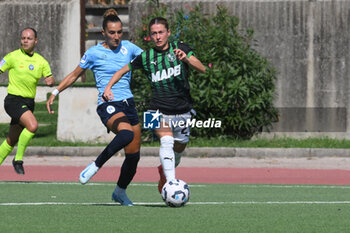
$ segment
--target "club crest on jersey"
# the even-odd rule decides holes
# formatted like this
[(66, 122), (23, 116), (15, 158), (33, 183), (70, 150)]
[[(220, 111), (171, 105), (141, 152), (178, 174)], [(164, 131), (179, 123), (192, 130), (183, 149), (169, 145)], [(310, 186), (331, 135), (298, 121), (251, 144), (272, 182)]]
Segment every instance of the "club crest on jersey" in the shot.
[(167, 55), (168, 61), (173, 62), (176, 60), (176, 57), (174, 53), (170, 53), (168, 54)]
[(109, 114), (113, 114), (111, 113), (115, 112), (115, 107), (111, 105), (109, 105), (110, 106), (107, 106), (106, 110)]
[(34, 70), (34, 66), (33, 65), (29, 65), (29, 69), (32, 70)]
[(179, 75), (180, 75), (181, 71), (181, 65), (176, 65), (178, 66), (167, 68), (169, 69), (165, 69), (155, 72), (157, 73), (152, 73), (152, 82), (157, 82), (162, 80), (172, 78), (170, 77), (175, 77)]
[(127, 47), (126, 49), (123, 45), (120, 50), (122, 54), (127, 55), (128, 52)]

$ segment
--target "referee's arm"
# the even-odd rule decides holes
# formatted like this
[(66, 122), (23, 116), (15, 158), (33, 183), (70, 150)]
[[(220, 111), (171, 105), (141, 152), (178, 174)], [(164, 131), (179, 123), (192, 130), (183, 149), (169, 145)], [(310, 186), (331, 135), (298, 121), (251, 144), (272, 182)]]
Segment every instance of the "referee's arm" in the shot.
[(53, 76), (51, 75), (46, 77), (45, 78), (44, 80), (46, 85), (51, 87), (52, 86), (55, 84), (55, 80)]

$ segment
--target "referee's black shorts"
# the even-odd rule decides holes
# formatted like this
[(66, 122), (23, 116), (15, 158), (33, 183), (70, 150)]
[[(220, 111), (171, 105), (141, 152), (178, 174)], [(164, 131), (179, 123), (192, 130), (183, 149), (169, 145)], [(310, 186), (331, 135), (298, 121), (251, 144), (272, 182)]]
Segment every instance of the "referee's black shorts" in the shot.
[(11, 118), (11, 125), (20, 123), (19, 122), (19, 120), (23, 113), (29, 110), (34, 113), (34, 109), (35, 103), (33, 98), (27, 98), (10, 94), (9, 94), (5, 97), (4, 104), (5, 110), (7, 113)]

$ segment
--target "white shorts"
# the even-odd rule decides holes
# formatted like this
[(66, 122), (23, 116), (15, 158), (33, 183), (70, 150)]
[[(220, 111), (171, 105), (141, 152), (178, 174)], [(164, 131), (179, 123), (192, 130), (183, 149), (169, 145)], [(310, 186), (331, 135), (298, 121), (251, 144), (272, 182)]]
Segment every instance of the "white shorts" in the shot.
[(184, 144), (188, 143), (190, 134), (190, 126), (186, 122), (191, 121), (192, 115), (190, 111), (186, 113), (174, 115), (168, 115), (162, 114), (162, 121), (165, 121), (172, 129), (174, 140), (182, 144)]

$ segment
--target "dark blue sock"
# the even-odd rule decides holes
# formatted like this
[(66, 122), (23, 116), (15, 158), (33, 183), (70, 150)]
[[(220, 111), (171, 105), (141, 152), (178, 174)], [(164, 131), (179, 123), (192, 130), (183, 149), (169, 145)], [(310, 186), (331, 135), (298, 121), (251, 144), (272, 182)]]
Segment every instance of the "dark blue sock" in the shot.
[(138, 153), (129, 154), (125, 154), (125, 159), (121, 168), (120, 176), (117, 183), (120, 188), (126, 189), (128, 185), (129, 185), (133, 178), (136, 173), (137, 165), (140, 158), (140, 152), (136, 152)]
[(134, 135), (133, 131), (127, 130), (120, 130), (118, 133), (97, 158), (95, 161), (96, 166), (100, 168), (104, 165), (104, 163), (110, 159), (113, 155), (126, 146), (133, 140)]

